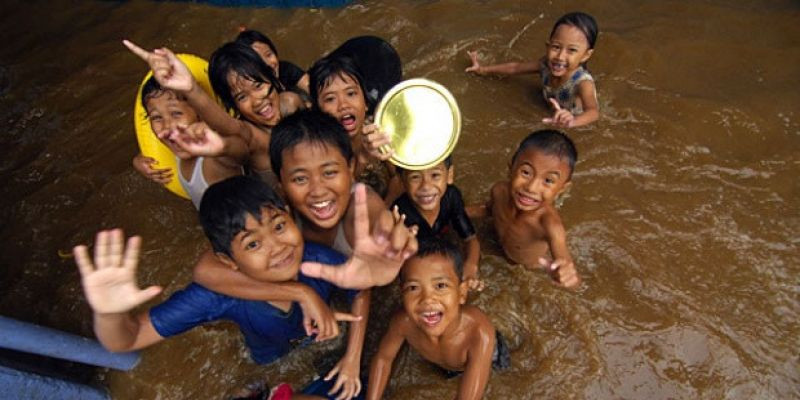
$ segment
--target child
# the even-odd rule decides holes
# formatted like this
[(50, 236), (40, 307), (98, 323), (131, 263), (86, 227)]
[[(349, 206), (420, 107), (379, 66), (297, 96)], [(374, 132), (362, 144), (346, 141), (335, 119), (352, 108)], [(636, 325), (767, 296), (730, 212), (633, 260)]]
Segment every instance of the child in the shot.
[(290, 90), (295, 87), (299, 88), (307, 93), (309, 89), (309, 77), (302, 68), (288, 61), (278, 59), (278, 52), (272, 41), (267, 36), (260, 32), (255, 30), (243, 30), (236, 37), (235, 42), (250, 46), (262, 59), (267, 65), (271, 67), (285, 90)]
[(465, 70), (481, 75), (491, 74), (510, 75), (533, 73), (541, 74), (544, 98), (556, 109), (552, 117), (543, 119), (543, 122), (565, 128), (583, 126), (595, 121), (599, 118), (599, 108), (594, 81), (586, 68), (586, 64), (593, 52), (598, 32), (597, 24), (592, 16), (581, 12), (575, 12), (564, 15), (557, 20), (546, 43), (546, 54), (539, 61), (525, 62), (514, 62), (485, 66), (480, 65), (477, 52), (473, 51), (467, 52), (473, 64)]
[[(141, 291), (136, 287), (134, 275), (137, 262), (140, 239), (136, 236), (128, 240), (127, 250), (123, 251), (123, 238), (120, 230), (98, 233), (95, 254), (95, 269), (84, 246), (76, 246), (74, 252), (87, 298), (94, 311), (95, 333), (102, 344), (111, 351), (128, 351), (143, 348), (207, 322), (224, 319), (238, 323), (254, 361), (262, 365), (273, 362), (293, 349), (298, 341), (305, 337), (300, 310), (291, 302), (239, 300), (214, 292), (194, 283), (148, 311), (133, 315), (130, 311), (159, 293), (161, 288), (153, 287)], [(337, 265), (345, 260), (343, 256), (323, 246), (304, 242), (281, 198), (262, 181), (248, 177), (234, 177), (209, 187), (203, 199), (200, 210), (201, 224), (219, 260), (231, 270), (257, 280), (276, 282), (299, 280), (312, 288), (326, 300), (336, 288), (322, 280), (307, 277), (298, 271), (302, 261), (314, 261)], [(328, 376), (340, 375), (334, 391), (342, 390), (340, 398), (354, 397), (360, 389), (358, 372), (369, 304), (362, 293), (350, 292), (353, 316), (340, 316), (354, 322), (345, 355)]]
[[(494, 225), (506, 255), (510, 260), (530, 268), (540, 265), (546, 268), (560, 285), (569, 288), (577, 288), (581, 282), (566, 244), (566, 233), (560, 217), (553, 204), (554, 200), (571, 186), (571, 177), (577, 157), (577, 151), (572, 141), (563, 133), (552, 130), (540, 130), (530, 134), (522, 141), (512, 158), (509, 173), (509, 181), (495, 183), (491, 190), (491, 198), (484, 210), (494, 217)], [(549, 251), (554, 261), (548, 263), (544, 258)], [(484, 212), (476, 211), (472, 216), (480, 216)]]
[(433, 240), (421, 243), (418, 254), (408, 260), (401, 271), (403, 307), (395, 313), (371, 363), (367, 398), (374, 400), (382, 398), (390, 376), (393, 361), (405, 340), (425, 359), (449, 371), (463, 371), (457, 399), (479, 399), (483, 396), (489, 377), (491, 368), (504, 369), (510, 367), (510, 356), (505, 342), (484, 313), (476, 307), (465, 304), (468, 285), (460, 280), (462, 264), (461, 256), (456, 248), (443, 241)]
[[(223, 138), (212, 131), (202, 122), (184, 97), (171, 90), (163, 89), (152, 76), (143, 86), (141, 100), (153, 130), (158, 139), (172, 151), (178, 160), (178, 179), (196, 208), (199, 208), (202, 195), (209, 186), (226, 178), (243, 174), (242, 165), (246, 164), (249, 152), (245, 143), (240, 139), (235, 137)], [(133, 160), (134, 167), (143, 175), (159, 183), (166, 184), (171, 178), (170, 169), (164, 170), (153, 168), (154, 160), (139, 154)], [(193, 151), (198, 141), (204, 144), (215, 142), (216, 151), (206, 152), (204, 157)]]
[(163, 87), (185, 96), (189, 104), (209, 127), (223, 136), (238, 136), (245, 142), (250, 150), (249, 166), (267, 182), (274, 182), (274, 177), (269, 170), (268, 147), (270, 130), (281, 120), (279, 92), (282, 87), (273, 72), (251, 48), (239, 43), (227, 43), (214, 52), (209, 63), (209, 76), (213, 89), (227, 108), (237, 111), (242, 119), (233, 118), (210, 96), (201, 89), (186, 66), (169, 49), (163, 48), (149, 52), (140, 48), (126, 39), (124, 45), (149, 64), (158, 83)]
[(451, 226), (464, 243), (466, 258), (464, 265), (464, 274), (462, 279), (469, 284), (470, 289), (483, 290), (483, 283), (479, 278), (478, 264), (480, 255), (480, 245), (474, 228), (465, 211), (463, 200), (460, 190), (453, 185), (454, 173), (450, 155), (444, 161), (428, 169), (416, 171), (397, 168), (398, 174), (406, 191), (393, 204), (406, 218), (405, 222), (407, 226), (418, 226), (417, 238), (419, 242), (424, 242), (444, 235)]
[(401, 186), (395, 175), (394, 167), (385, 162), (392, 154), (380, 154), (377, 149), (383, 145), (389, 143), (388, 137), (374, 125), (365, 123), (369, 111), (363, 84), (364, 78), (352, 59), (344, 55), (319, 59), (309, 70), (311, 97), (318, 109), (336, 118), (348, 133), (355, 156), (355, 166), (354, 173), (357, 181), (366, 183), (390, 203), (402, 192)]
[[(353, 154), (347, 134), (338, 122), (330, 116), (318, 111), (304, 110), (285, 118), (274, 130), (270, 144), (270, 155), (273, 169), (280, 179), (281, 188), (295, 213), (295, 220), (305, 240), (327, 245), (347, 255), (352, 255), (356, 263), (337, 269), (310, 263), (303, 265), (303, 274), (329, 280), (342, 287), (365, 289), (377, 285), (384, 285), (394, 280), (403, 261), (415, 252), (417, 243), (411, 231), (405, 227), (399, 214), (392, 215), (379, 197), (373, 192), (364, 193), (366, 205), (361, 216), (358, 207), (359, 185), (354, 185), (352, 174)], [(194, 275), (196, 281), (213, 290), (239, 298), (266, 299), (279, 293), (293, 298), (296, 294), (287, 293), (280, 288), (265, 288), (262, 283), (238, 274), (232, 274), (219, 262), (206, 254), (195, 268)], [(372, 226), (362, 221), (375, 221)]]

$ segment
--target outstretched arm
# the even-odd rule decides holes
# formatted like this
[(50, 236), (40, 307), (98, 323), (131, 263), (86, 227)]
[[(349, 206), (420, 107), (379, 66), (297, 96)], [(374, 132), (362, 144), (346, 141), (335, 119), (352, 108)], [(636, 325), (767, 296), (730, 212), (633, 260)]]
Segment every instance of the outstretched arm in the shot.
[(357, 396), (361, 392), (362, 386), (360, 379), (360, 364), (369, 312), (371, 294), (371, 290), (364, 290), (359, 293), (354, 300), (351, 309), (351, 313), (356, 316), (360, 316), (361, 320), (351, 324), (349, 332), (347, 348), (344, 356), (328, 374), (324, 380), (329, 380), (337, 375), (337, 379), (333, 387), (327, 394), (332, 395), (340, 391), (337, 400), (349, 399)]
[(467, 53), (471, 60), (472, 64), (470, 67), (466, 68), (465, 72), (472, 72), (481, 75), (495, 74), (498, 75), (512, 75), (538, 73), (540, 72), (540, 61), (530, 62), (512, 62), (489, 65), (481, 65), (479, 61), (479, 55), (477, 51), (468, 51)]
[(97, 337), (104, 347), (112, 351), (127, 351), (146, 347), (163, 339), (154, 329), (146, 312), (133, 316), (131, 310), (151, 299), (161, 292), (161, 287), (152, 286), (140, 291), (135, 280), (135, 275), (141, 239), (136, 236), (130, 238), (124, 247), (122, 230), (115, 230), (98, 232), (95, 245), (94, 262), (89, 258), (87, 247), (83, 245), (76, 246), (73, 251), (80, 273), (86, 298), (94, 313), (94, 329)]
[(405, 340), (401, 320), (405, 316), (399, 312), (392, 319), (386, 333), (381, 340), (378, 351), (372, 359), (370, 367), (369, 379), (366, 398), (369, 400), (379, 400), (383, 398), (383, 394), (390, 378), (393, 362)]
[(471, 237), (464, 241), (465, 253), (464, 261), (463, 280), (467, 282), (471, 290), (483, 291), (484, 283), (480, 278), (479, 271), (480, 249), (480, 244), (477, 235), (472, 235)]
[(193, 272), (193, 280), (203, 286), (213, 291), (242, 299), (266, 301), (295, 301), (299, 303), (303, 311), (305, 332), (309, 335), (317, 333), (316, 341), (322, 341), (336, 337), (339, 333), (337, 320), (356, 321), (359, 317), (348, 314), (332, 312), (328, 306), (312, 288), (300, 282), (285, 282), (277, 283), (255, 280), (241, 273), (234, 271), (227, 267), (210, 251), (206, 251), (200, 258)]

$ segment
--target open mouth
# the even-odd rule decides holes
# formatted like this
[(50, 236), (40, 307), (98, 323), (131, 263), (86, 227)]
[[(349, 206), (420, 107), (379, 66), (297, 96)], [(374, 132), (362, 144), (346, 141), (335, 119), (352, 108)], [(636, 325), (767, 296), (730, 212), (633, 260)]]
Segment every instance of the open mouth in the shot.
[(424, 194), (422, 195), (417, 195), (416, 198), (417, 202), (421, 205), (429, 205), (434, 204), (434, 203), (437, 199), (438, 196), (434, 194)]
[(340, 123), (344, 127), (346, 131), (351, 132), (355, 130), (356, 128), (356, 119), (354, 115), (350, 114), (346, 114), (339, 118)]
[(324, 201), (309, 204), (309, 209), (316, 219), (321, 220), (326, 220), (331, 218), (335, 216), (336, 212), (335, 202), (332, 200), (328, 200)]
[(441, 311), (428, 311), (422, 313), (422, 320), (428, 327), (432, 327), (437, 325), (442, 320), (443, 314)]
[(551, 62), (550, 68), (551, 68), (552, 73), (558, 74), (566, 72), (567, 67), (566, 63), (560, 62)]
[(264, 119), (269, 121), (270, 120), (274, 117), (275, 113), (271, 103), (269, 103), (264, 107), (262, 108), (257, 111), (257, 114)]
[(534, 207), (538, 206), (541, 202), (541, 200), (538, 200), (532, 197), (519, 193), (517, 193), (516, 198), (518, 204), (523, 207)]
[(294, 260), (294, 250), (288, 249), (272, 259), (274, 260), (269, 265), (269, 269), (281, 269), (286, 267), (291, 266)]

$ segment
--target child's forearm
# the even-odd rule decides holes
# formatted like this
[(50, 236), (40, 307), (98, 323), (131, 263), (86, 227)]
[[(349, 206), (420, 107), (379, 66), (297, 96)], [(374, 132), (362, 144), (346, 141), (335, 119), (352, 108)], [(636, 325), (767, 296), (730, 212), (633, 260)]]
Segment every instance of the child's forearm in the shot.
[(349, 331), (347, 349), (344, 357), (354, 362), (360, 362), (369, 314), (371, 298), (371, 290), (367, 289), (360, 292), (354, 300), (351, 309), (351, 314), (362, 317), (362, 319), (351, 323)]
[(129, 351), (137, 348), (136, 344), (141, 328), (140, 319), (135, 317), (130, 313), (126, 313), (104, 314), (94, 313), (94, 329), (96, 337), (104, 347), (110, 351), (117, 352)]
[(472, 236), (472, 237), (465, 241), (465, 252), (466, 256), (464, 262), (463, 278), (473, 277), (478, 278), (479, 274), (478, 268), (480, 256), (480, 244), (476, 234)]
[(595, 109), (584, 110), (581, 114), (575, 116), (572, 122), (571, 127), (577, 127), (584, 126), (596, 121), (599, 117), (599, 110), (595, 108)]
[(236, 272), (228, 268), (223, 264), (210, 252), (206, 252), (200, 259), (193, 272), (193, 280), (199, 284), (213, 291), (234, 297), (248, 300), (269, 301), (294, 301), (303, 302), (310, 296), (318, 296), (318, 294), (305, 284), (297, 282), (289, 282), (275, 283), (255, 280), (241, 273)]
[(392, 370), (393, 358), (389, 359), (378, 354), (372, 359), (370, 368), (369, 381), (367, 387), (367, 400), (381, 400), (386, 387)]

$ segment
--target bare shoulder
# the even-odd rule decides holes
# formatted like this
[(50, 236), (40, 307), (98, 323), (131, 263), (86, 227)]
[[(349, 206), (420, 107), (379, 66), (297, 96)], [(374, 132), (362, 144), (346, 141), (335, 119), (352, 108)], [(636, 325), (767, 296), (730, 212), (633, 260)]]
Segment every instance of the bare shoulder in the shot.
[(555, 207), (549, 205), (544, 208), (544, 211), (541, 216), (541, 225), (545, 228), (547, 232), (552, 232), (555, 230), (562, 230), (564, 229), (562, 221), (560, 215)]
[(494, 336), (495, 332), (493, 325), (487, 315), (479, 308), (471, 305), (464, 305), (461, 310), (462, 312), (462, 317), (466, 325), (465, 327), (470, 332), (479, 337), (483, 337)]

